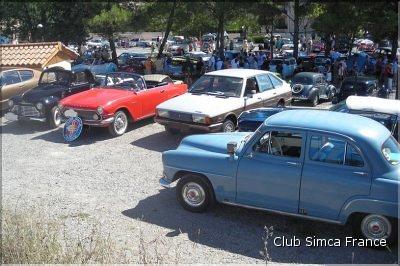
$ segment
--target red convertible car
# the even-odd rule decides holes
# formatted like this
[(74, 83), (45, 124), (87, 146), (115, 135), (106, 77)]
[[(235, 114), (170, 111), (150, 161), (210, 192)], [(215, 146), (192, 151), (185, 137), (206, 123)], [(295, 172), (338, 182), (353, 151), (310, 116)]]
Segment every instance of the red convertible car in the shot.
[(85, 125), (104, 127), (108, 127), (111, 135), (116, 136), (123, 135), (126, 131), (128, 126), (128, 122), (132, 122), (147, 118), (155, 115), (155, 110), (157, 105), (167, 100), (187, 92), (187, 85), (180, 82), (175, 82), (169, 77), (165, 75), (145, 75), (143, 76), (132, 73), (120, 72), (114, 72), (104, 76), (101, 86), (67, 97), (61, 100), (59, 105), (63, 119), (73, 116), (79, 116)]

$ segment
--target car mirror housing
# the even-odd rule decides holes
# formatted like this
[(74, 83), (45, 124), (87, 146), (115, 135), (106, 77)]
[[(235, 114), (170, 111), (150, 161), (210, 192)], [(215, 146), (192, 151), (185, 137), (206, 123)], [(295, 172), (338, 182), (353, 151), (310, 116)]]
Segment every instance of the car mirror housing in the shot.
[(237, 149), (237, 143), (235, 142), (230, 142), (228, 143), (227, 144), (227, 154), (234, 155)]

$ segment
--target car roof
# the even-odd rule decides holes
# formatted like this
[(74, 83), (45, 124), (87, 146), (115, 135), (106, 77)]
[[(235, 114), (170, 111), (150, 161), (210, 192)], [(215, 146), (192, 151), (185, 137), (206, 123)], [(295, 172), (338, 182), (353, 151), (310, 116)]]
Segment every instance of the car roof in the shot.
[(230, 77), (245, 78), (252, 77), (259, 74), (263, 74), (270, 73), (270, 72), (260, 70), (250, 69), (222, 69), (224, 70), (219, 70), (206, 73), (205, 75), (209, 75), (224, 76)]
[(346, 100), (346, 105), (349, 109), (354, 110), (376, 112), (396, 115), (400, 117), (400, 101), (392, 99), (386, 99), (375, 97), (367, 96), (369, 97), (363, 96), (349, 96)]
[(300, 72), (296, 74), (295, 77), (300, 77), (304, 76), (309, 77), (319, 76), (323, 75), (321, 73), (313, 72)]
[(297, 128), (320, 131), (337, 133), (351, 138), (355, 140), (361, 139), (369, 143), (378, 143), (379, 147), (391, 134), (385, 126), (374, 120), (361, 116), (352, 114), (322, 110), (288, 110), (276, 114), (267, 119), (263, 124), (269, 126), (284, 127)]

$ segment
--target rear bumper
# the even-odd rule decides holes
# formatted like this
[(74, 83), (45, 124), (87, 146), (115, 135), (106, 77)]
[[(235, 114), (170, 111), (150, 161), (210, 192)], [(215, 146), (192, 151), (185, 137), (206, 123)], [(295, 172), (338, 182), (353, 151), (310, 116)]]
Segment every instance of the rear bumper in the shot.
[(204, 125), (185, 122), (173, 120), (156, 116), (155, 118), (155, 122), (168, 127), (185, 131), (194, 130), (198, 130), (208, 132), (220, 132), (222, 129), (222, 123), (218, 123), (210, 125)]

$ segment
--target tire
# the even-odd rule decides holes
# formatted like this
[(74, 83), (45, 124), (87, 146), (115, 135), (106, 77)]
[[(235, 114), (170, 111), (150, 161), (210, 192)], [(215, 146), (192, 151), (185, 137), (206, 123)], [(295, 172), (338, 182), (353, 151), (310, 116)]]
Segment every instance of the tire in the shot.
[(316, 94), (313, 99), (312, 98), (311, 104), (313, 107), (317, 106), (319, 102), (319, 97), (317, 92)]
[(125, 112), (121, 110), (122, 111), (117, 111), (115, 114), (113, 122), (110, 124), (108, 128), (111, 135), (114, 137), (122, 136), (126, 131), (128, 126), (129, 120), (128, 122), (128, 117)]
[(236, 127), (235, 123), (229, 118), (225, 120), (222, 126), (222, 132), (234, 132), (236, 128)]
[(213, 189), (210, 183), (204, 178), (197, 175), (192, 174), (188, 174), (179, 179), (178, 183), (176, 187), (176, 193), (177, 199), (183, 208), (189, 211), (194, 212), (204, 212), (208, 208), (214, 204), (214, 196)]
[(180, 132), (180, 130), (178, 129), (172, 128), (168, 126), (165, 126), (165, 131), (170, 134), (175, 135), (179, 134)]
[[(398, 240), (397, 235), (398, 224), (396, 223), (396, 219), (387, 217), (382, 215), (372, 214), (367, 214), (363, 215), (361, 214), (353, 219), (352, 224), (353, 231), (354, 237), (360, 239), (360, 238), (365, 239), (375, 239), (386, 238), (386, 244), (390, 245), (394, 243)], [(373, 230), (372, 226), (378, 226), (378, 230), (375, 234), (377, 235), (374, 237), (374, 232), (370, 232)], [(372, 248), (385, 248), (380, 246), (372, 246)]]
[(328, 101), (331, 101), (332, 102), (335, 96), (335, 92), (336, 91), (332, 90), (329, 92)]
[(54, 106), (50, 111), (47, 116), (49, 126), (54, 129), (59, 127), (61, 123), (61, 116), (60, 109), (57, 107), (59, 106)]
[(280, 101), (277, 103), (277, 107), (280, 108), (285, 107), (285, 102), (284, 101)]

